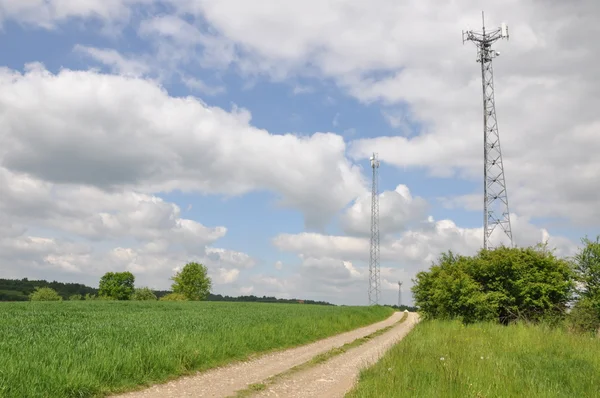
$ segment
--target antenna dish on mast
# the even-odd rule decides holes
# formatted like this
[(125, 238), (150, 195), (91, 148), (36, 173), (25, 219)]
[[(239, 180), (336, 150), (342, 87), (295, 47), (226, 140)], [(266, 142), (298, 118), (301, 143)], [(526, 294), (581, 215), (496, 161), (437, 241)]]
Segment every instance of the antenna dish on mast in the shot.
[(502, 23), (501, 26), (501, 35), (503, 38), (507, 38), (509, 37), (508, 30), (508, 25), (507, 27), (506, 23)]
[(372, 168), (378, 168), (379, 166), (379, 161), (377, 158), (377, 154), (373, 153), (371, 157), (370, 158), (370, 163)]

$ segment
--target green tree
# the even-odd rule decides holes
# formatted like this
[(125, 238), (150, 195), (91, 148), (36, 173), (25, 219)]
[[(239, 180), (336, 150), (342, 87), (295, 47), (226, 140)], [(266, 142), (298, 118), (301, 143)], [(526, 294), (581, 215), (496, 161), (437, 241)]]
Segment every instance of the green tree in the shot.
[(53, 289), (48, 287), (36, 287), (34, 291), (30, 295), (30, 301), (62, 301), (62, 297)]
[(584, 245), (574, 257), (575, 271), (577, 275), (577, 279), (580, 284), (578, 291), (581, 297), (589, 298), (593, 301), (600, 300), (600, 236), (598, 236), (594, 242), (586, 237), (581, 241)]
[(150, 288), (146, 287), (141, 287), (143, 288), (135, 289), (134, 293), (132, 297), (132, 300), (143, 301), (153, 300), (157, 300), (157, 298), (153, 291)]
[(495, 320), (505, 324), (520, 319), (539, 321), (563, 316), (573, 291), (573, 273), (568, 261), (557, 258), (543, 245), (527, 248), (511, 248), (501, 247), (494, 250), (482, 250), (474, 257), (457, 256), (450, 252), (442, 255), (429, 271), (418, 273), (412, 289), (416, 304), (426, 316), (434, 318), (460, 318), (466, 323), (488, 320)]
[(579, 297), (570, 315), (571, 326), (578, 331), (598, 331), (600, 334), (600, 235), (594, 241), (587, 238), (582, 239), (583, 246), (574, 257), (574, 268), (578, 285), (577, 293)]
[(211, 279), (207, 274), (207, 267), (201, 264), (192, 262), (185, 265), (183, 269), (171, 278), (174, 282), (172, 285), (172, 289), (174, 293), (181, 293), (189, 300), (197, 301), (206, 299), (210, 292), (212, 285)]
[(80, 294), (76, 294), (69, 296), (69, 300), (72, 301), (74, 301), (83, 300), (83, 296)]
[(122, 300), (129, 300), (134, 292), (134, 286), (135, 276), (130, 272), (107, 272), (101, 279), (99, 285), (99, 290), (98, 295), (103, 298), (107, 299)]
[(597, 333), (600, 337), (600, 302), (595, 302), (588, 298), (582, 298), (576, 302), (569, 315), (568, 324), (572, 331), (582, 333)]

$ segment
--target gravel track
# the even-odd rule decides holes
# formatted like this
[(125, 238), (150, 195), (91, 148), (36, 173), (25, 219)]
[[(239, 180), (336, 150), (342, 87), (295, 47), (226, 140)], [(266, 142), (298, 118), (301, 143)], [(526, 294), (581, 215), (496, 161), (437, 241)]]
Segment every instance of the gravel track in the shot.
[(385, 352), (404, 337), (414, 326), (419, 320), (418, 315), (410, 312), (408, 318), (403, 322), (382, 335), (378, 336), (364, 344), (352, 349), (321, 364), (291, 375), (290, 377), (283, 378), (274, 384), (269, 386), (264, 390), (252, 395), (254, 397), (316, 398), (332, 398), (343, 397), (356, 383), (360, 370), (377, 362)]
[[(182, 397), (227, 397), (233, 395), (237, 391), (247, 388), (250, 384), (259, 383), (270, 377), (278, 374), (310, 360), (315, 356), (363, 337), (394, 324), (400, 320), (404, 314), (397, 312), (386, 320), (299, 347), (264, 355), (248, 361), (235, 363), (222, 367), (213, 369), (191, 376), (183, 377), (165, 384), (156, 385), (146, 389), (116, 396), (113, 398), (159, 398)], [(400, 326), (408, 323), (412, 318), (413, 314), (409, 314), (408, 318)], [(386, 336), (393, 331), (390, 331), (364, 345), (368, 345), (380, 337)], [(305, 373), (300, 371), (299, 375)]]

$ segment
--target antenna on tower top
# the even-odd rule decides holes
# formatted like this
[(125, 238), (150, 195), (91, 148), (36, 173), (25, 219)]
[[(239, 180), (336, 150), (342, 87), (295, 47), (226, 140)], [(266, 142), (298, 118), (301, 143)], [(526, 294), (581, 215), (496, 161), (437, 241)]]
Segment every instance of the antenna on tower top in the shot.
[(370, 257), (369, 272), (369, 289), (368, 291), (369, 305), (375, 305), (379, 304), (381, 282), (380, 281), (380, 277), (379, 258), (380, 254), (379, 223), (379, 207), (378, 184), (378, 171), (380, 163), (377, 157), (377, 154), (373, 153), (370, 162), (372, 169), (372, 190), (371, 223)]
[(471, 30), (463, 31), (463, 41), (473, 41), (477, 47), (477, 62), (481, 63), (481, 67), (483, 91), (484, 168), (484, 238), (483, 245), (484, 249), (490, 248), (490, 237), (498, 225), (508, 237), (512, 247), (513, 241), (506, 185), (495, 106), (492, 60), (501, 54), (490, 47), (499, 39), (509, 39), (508, 28), (504, 23), (498, 28), (486, 33), (484, 15), (482, 10), (483, 32), (476, 32)]

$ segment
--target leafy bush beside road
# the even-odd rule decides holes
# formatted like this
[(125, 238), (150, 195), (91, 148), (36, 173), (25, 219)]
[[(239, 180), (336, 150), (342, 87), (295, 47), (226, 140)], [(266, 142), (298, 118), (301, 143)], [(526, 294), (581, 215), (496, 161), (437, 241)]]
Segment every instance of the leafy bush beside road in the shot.
[(480, 321), (497, 321), (504, 324), (518, 320), (541, 321), (563, 315), (573, 295), (574, 281), (574, 273), (568, 260), (558, 258), (544, 246), (535, 247), (523, 248), (511, 248), (501, 247), (494, 250), (482, 250), (473, 257), (456, 255), (450, 252), (441, 255), (437, 263), (432, 266), (429, 271), (418, 273), (412, 289), (416, 304), (426, 317), (441, 319), (460, 319), (465, 323), (472, 323)]

